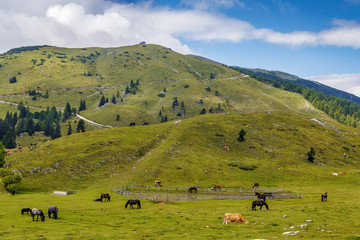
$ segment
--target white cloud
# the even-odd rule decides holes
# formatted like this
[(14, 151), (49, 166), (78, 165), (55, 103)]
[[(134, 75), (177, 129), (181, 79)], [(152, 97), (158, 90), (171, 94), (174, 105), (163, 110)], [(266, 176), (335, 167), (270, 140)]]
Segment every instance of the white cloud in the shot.
[(307, 79), (319, 82), (326, 85), (355, 95), (359, 97), (360, 97), (360, 73), (357, 73), (353, 74), (335, 74), (316, 76), (305, 77), (305, 79)]
[[(0, 12), (0, 53), (12, 48), (27, 45), (36, 45), (45, 44), (69, 47), (87, 47), (92, 46), (111, 47), (135, 44), (144, 40), (150, 43), (154, 43), (166, 46), (182, 53), (191, 53), (189, 47), (182, 40), (222, 42), (237, 42), (253, 40), (260, 40), (274, 44), (285, 45), (290, 47), (313, 46), (331, 46), (360, 48), (360, 23), (336, 19), (333, 23), (333, 27), (319, 32), (293, 32), (283, 33), (268, 29), (262, 29), (256, 28), (248, 22), (212, 13), (208, 6), (220, 6), (224, 8), (244, 4), (238, 0), (209, 0), (193, 1), (193, 9), (186, 9), (176, 10), (168, 8), (155, 7), (151, 1), (131, 4), (123, 4), (115, 3), (104, 0), (39, 0), (35, 2), (26, 0), (3, 0)], [(189, 0), (183, 0), (185, 4), (191, 5)]]

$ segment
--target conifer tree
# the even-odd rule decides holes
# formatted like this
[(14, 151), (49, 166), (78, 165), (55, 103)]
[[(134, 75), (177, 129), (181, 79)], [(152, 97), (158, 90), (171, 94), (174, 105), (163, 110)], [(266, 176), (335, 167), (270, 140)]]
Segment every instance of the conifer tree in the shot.
[(78, 134), (80, 132), (85, 132), (85, 123), (83, 119), (80, 119), (77, 125), (77, 130)]
[(10, 127), (3, 138), (3, 140), (2, 141), (4, 146), (9, 149), (17, 147), (16, 146), (16, 138), (15, 129), (12, 127)]
[(120, 120), (120, 116), (121, 115), (117, 114), (116, 119), (116, 121), (119, 121)]
[(102, 96), (99, 103), (99, 107), (103, 106), (105, 103), (105, 98), (103, 94)]
[(69, 122), (68, 132), (67, 130), (67, 135), (71, 135), (72, 134), (72, 130), (71, 125)]
[(111, 99), (111, 103), (114, 104), (116, 104), (116, 97), (113, 95)]
[(2, 142), (0, 140), (0, 168), (2, 168), (4, 166), (5, 162), (6, 150)]

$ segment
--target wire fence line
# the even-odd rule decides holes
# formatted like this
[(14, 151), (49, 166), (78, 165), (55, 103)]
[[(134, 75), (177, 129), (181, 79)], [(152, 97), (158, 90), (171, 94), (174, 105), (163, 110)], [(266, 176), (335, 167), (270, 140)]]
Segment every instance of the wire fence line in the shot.
[(246, 199), (258, 199), (253, 192), (264, 192), (271, 193), (273, 197), (268, 197), (268, 199), (285, 198), (301, 198), (301, 194), (299, 193), (294, 194), (290, 193), (285, 193), (283, 188), (262, 189), (258, 188), (255, 190), (251, 189), (237, 188), (222, 188), (221, 191), (215, 191), (211, 188), (204, 188), (198, 187), (197, 193), (189, 193), (188, 191), (189, 187), (154, 187), (146, 186), (127, 185), (123, 186), (114, 187), (112, 191), (124, 196), (149, 200), (154, 201), (162, 201), (166, 202), (173, 201), (205, 200), (220, 200), (231, 199), (235, 200)]

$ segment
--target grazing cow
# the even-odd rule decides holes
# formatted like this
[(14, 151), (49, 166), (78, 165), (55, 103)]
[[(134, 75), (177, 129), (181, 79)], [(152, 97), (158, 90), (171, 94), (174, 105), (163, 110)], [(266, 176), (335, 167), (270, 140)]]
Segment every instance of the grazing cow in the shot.
[(258, 182), (254, 182), (252, 186), (252, 188), (259, 187), (259, 183)]
[(225, 213), (224, 215), (224, 219), (223, 224), (228, 224), (226, 223), (234, 222), (247, 223), (247, 222), (243, 217), (241, 214), (237, 213)]
[(131, 122), (129, 125), (129, 127), (134, 126), (135, 126), (135, 122)]
[(155, 181), (155, 186), (160, 186), (161, 188), (162, 184), (161, 186), (161, 181)]
[(346, 174), (344, 173), (346, 172), (340, 172), (337, 174), (342, 175)]
[(229, 146), (224, 146), (223, 149), (227, 151), (229, 151), (229, 149), (230, 151)]

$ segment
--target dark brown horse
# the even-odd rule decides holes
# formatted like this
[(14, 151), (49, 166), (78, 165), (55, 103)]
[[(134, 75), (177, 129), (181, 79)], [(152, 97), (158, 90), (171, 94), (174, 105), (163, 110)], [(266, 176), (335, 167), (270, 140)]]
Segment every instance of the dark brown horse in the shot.
[(213, 190), (214, 189), (215, 191), (219, 191), (217, 190), (221, 191), (221, 186), (218, 185), (214, 186)]
[(194, 190), (196, 194), (197, 192), (197, 187), (190, 187), (188, 191), (189, 191), (191, 194)]
[(136, 204), (138, 209), (142, 209), (141, 208), (140, 200), (128, 200), (126, 204), (125, 203), (125, 207), (126, 209), (128, 205), (130, 205), (130, 209), (134, 209), (133, 205), (134, 205)]
[(134, 126), (135, 126), (135, 122), (131, 122), (129, 125), (129, 127)]
[(103, 192), (101, 195), (101, 203), (104, 197), (106, 203), (107, 200), (108, 201), (110, 201), (110, 195), (107, 193), (104, 194)]
[(143, 126), (149, 125), (149, 122), (145, 122), (144, 121)]
[(325, 193), (321, 195), (321, 201), (327, 201), (327, 192), (325, 192)]
[(264, 193), (263, 195), (269, 198), (271, 197), (273, 200), (274, 197), (272, 193)]
[(265, 201), (253, 201), (252, 204), (252, 210), (256, 210), (256, 206), (260, 206), (260, 210), (261, 210), (263, 205), (265, 205), (268, 211), (269, 209), (269, 208)]
[(259, 200), (263, 199), (265, 202), (266, 198), (266, 195), (265, 194), (261, 194), (257, 192), (256, 191), (255, 196), (257, 196), (258, 200)]
[(26, 211), (27, 215), (30, 211), (31, 214), (31, 209), (29, 208), (23, 208), (21, 211), (22, 216)]

